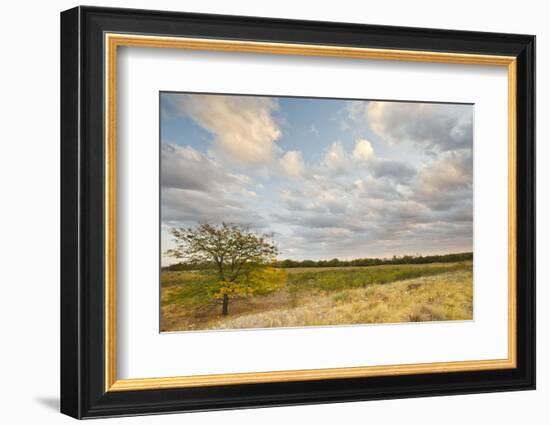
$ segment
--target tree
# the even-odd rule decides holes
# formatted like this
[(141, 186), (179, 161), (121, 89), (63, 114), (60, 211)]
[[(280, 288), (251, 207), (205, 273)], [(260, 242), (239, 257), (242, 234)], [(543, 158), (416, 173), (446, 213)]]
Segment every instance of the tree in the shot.
[(229, 299), (244, 298), (257, 293), (267, 293), (278, 288), (286, 282), (286, 273), (267, 266), (277, 258), (278, 250), (270, 234), (258, 234), (252, 231), (246, 226), (241, 226), (224, 222), (220, 225), (213, 225), (205, 223), (200, 224), (194, 228), (172, 228), (171, 232), (175, 244), (175, 248), (168, 250), (167, 254), (201, 268), (212, 269), (216, 275), (216, 279), (209, 292), (211, 298), (222, 301), (222, 315), (228, 315)]

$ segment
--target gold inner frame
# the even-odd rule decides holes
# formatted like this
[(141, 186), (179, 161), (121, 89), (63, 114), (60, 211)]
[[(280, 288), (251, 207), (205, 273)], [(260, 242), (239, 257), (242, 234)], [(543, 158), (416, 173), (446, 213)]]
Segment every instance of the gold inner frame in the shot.
[[(121, 391), (259, 383), (416, 374), (507, 369), (516, 367), (516, 201), (516, 58), (512, 56), (502, 56), (382, 49), (243, 41), (135, 35), (105, 33), (105, 50), (105, 208), (105, 391)], [(117, 209), (116, 196), (117, 76), (117, 49), (120, 46), (238, 52), (290, 55), (315, 56), (418, 62), (505, 66), (508, 73), (508, 358), (502, 359), (352, 367), (260, 372), (129, 379), (118, 379), (116, 369), (117, 356), (116, 293), (116, 213)]]

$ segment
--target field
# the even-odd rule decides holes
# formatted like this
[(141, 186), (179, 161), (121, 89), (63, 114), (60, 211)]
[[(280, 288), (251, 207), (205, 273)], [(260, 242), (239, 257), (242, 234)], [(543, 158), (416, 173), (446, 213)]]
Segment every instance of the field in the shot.
[(202, 295), (208, 283), (199, 271), (161, 271), (161, 331), (182, 331), (197, 330), (316, 326), (456, 320), (472, 320), (473, 298), (472, 261), (454, 263), (442, 263), (353, 267), (293, 268), (281, 270), (286, 284), (276, 291), (231, 301), (228, 315), (222, 316), (219, 303), (207, 302)]

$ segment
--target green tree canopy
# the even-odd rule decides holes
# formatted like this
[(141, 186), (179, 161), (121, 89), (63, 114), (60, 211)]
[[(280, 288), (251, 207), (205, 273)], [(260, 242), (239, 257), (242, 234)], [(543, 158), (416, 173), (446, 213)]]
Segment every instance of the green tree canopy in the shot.
[(275, 261), (278, 251), (271, 235), (255, 233), (247, 226), (225, 223), (218, 225), (203, 223), (193, 228), (172, 228), (171, 232), (176, 247), (166, 253), (187, 263), (209, 268), (216, 274), (216, 280), (214, 285), (210, 285), (209, 296), (214, 300), (222, 300), (222, 315), (228, 315), (229, 299), (241, 298), (260, 293), (267, 293), (277, 289), (286, 283), (286, 273), (280, 270), (276, 270), (269, 266)]

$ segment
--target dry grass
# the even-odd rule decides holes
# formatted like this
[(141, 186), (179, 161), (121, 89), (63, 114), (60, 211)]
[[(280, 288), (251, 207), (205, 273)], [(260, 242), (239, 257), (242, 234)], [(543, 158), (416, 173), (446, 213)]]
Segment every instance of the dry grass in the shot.
[(472, 271), (457, 271), (435, 276), (424, 277), (382, 285), (373, 285), (365, 288), (340, 291), (330, 296), (316, 296), (305, 304), (295, 308), (285, 308), (254, 314), (249, 314), (212, 323), (212, 328), (228, 329), (334, 325), (355, 324), (458, 320), (472, 320)]
[[(180, 304), (166, 302), (174, 292), (178, 291), (178, 285), (167, 282), (162, 291), (162, 317), (161, 330), (166, 331), (206, 329), (231, 329), (314, 326), (454, 320), (472, 320), (473, 296), (472, 273), (471, 263), (463, 263), (456, 266), (444, 268), (440, 265), (432, 265), (439, 272), (425, 268), (427, 275), (410, 279), (400, 280), (399, 274), (395, 274), (395, 266), (381, 266), (398, 279), (389, 283), (369, 283), (362, 287), (354, 286), (348, 289), (339, 289), (341, 276), (338, 280), (337, 290), (321, 290), (315, 286), (297, 290), (291, 286), (272, 295), (253, 298), (232, 304), (229, 316), (224, 318), (219, 315), (218, 306), (203, 309), (198, 312)], [(327, 271), (291, 269), (291, 273), (327, 273)], [(331, 268), (331, 273), (319, 277), (320, 281), (339, 271)], [(356, 271), (348, 277), (356, 276)], [(343, 269), (342, 276), (346, 276)]]

